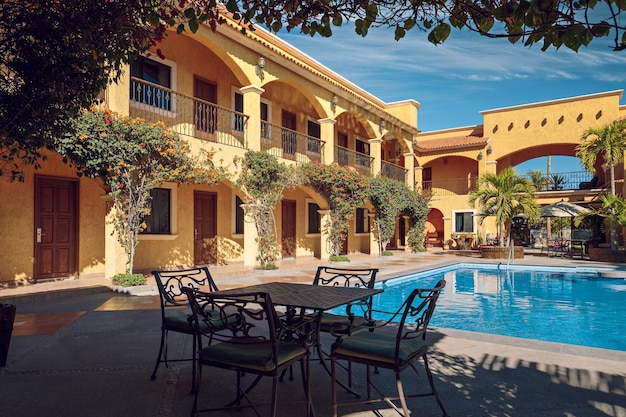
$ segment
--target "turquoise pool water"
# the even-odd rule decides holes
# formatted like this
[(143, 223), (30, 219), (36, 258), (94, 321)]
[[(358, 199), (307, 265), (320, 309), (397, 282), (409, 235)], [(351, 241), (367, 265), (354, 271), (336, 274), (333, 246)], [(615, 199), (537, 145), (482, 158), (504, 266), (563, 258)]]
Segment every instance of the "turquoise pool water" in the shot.
[(495, 334), (592, 347), (626, 351), (626, 279), (603, 278), (594, 270), (568, 270), (564, 268), (521, 269), (479, 265), (464, 264), (453, 268), (434, 270), (387, 281), (378, 285), (386, 290), (374, 299), (375, 308), (390, 311), (397, 309), (406, 294), (416, 287), (432, 287), (439, 279), (446, 278), (446, 286), (438, 303), (430, 326)]

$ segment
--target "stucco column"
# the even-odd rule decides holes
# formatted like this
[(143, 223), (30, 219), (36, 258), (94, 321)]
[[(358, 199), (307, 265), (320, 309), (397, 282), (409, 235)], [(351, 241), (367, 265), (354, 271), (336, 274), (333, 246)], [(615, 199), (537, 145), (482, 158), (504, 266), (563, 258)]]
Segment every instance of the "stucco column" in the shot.
[(325, 226), (330, 219), (331, 210), (318, 210), (320, 217), (321, 224), (320, 231), (320, 261), (328, 261), (330, 257), (330, 250), (329, 235), (328, 228)]
[[(496, 174), (497, 170), (497, 161), (493, 160), (494, 161), (487, 161), (485, 165), (485, 173), (494, 174)], [(479, 172), (479, 177), (480, 175), (480, 170)]]
[(322, 151), (322, 163), (327, 164), (334, 162), (335, 138), (335, 132), (334, 127), (336, 123), (336, 120), (330, 118), (318, 119), (320, 126), (321, 139), (324, 143)]
[(381, 152), (382, 142), (383, 142), (382, 138), (376, 138), (368, 140), (370, 147), (370, 156), (373, 157), (371, 175), (373, 177), (379, 174), (381, 170)]
[(405, 226), (405, 243), (404, 248), (405, 252), (411, 252), (411, 248), (409, 243), (408, 240), (408, 234), (410, 225), (409, 222), (409, 216), (402, 216)]
[(443, 234), (444, 232), (443, 239), (444, 243), (449, 240), (453, 232), (452, 227), (451, 217), (447, 216), (442, 217), (444, 229)]
[(424, 167), (420, 166), (413, 168), (414, 174), (414, 189), (422, 190), (423, 175), (423, 171)]
[(105, 101), (106, 107), (116, 112), (121, 116), (128, 116), (130, 108), (130, 90), (129, 86), (131, 82), (130, 77), (130, 66), (126, 65), (120, 76), (119, 82), (113, 82), (109, 84), (105, 91)]
[(414, 190), (415, 188), (415, 174), (414, 170), (415, 162), (415, 154), (412, 152), (402, 154), (404, 155), (405, 167), (408, 171), (407, 172), (406, 184), (409, 189)]
[(244, 248), (243, 254), (244, 262), (244, 266), (256, 266), (256, 260), (258, 253), (257, 239), (258, 235), (256, 226), (250, 213), (251, 208), (250, 205), (242, 204), (241, 206), (244, 211)]
[(247, 148), (256, 151), (261, 151), (261, 116), (260, 112), (261, 104), (261, 95), (265, 90), (259, 86), (253, 85), (240, 88), (240, 90), (243, 95), (243, 113), (249, 116), (247, 123), (246, 130)]
[(375, 213), (371, 212), (368, 215), (370, 219), (370, 255), (376, 255), (381, 256), (382, 254), (380, 253), (378, 241), (376, 237), (374, 220), (375, 218)]
[(127, 269), (126, 259), (127, 260), (124, 250), (118, 240), (117, 235), (114, 231), (113, 217), (115, 213), (115, 210), (112, 199), (107, 195), (107, 199), (106, 204), (109, 209), (105, 219), (105, 228), (104, 232), (105, 246), (105, 278), (110, 278), (119, 273), (125, 273)]

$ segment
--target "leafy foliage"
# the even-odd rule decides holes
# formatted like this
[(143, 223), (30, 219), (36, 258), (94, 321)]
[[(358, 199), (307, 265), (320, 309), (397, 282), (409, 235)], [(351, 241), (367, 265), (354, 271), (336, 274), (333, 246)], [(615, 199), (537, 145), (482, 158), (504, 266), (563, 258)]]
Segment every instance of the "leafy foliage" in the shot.
[(429, 192), (413, 190), (406, 188), (404, 195), (405, 204), (402, 212), (409, 217), (409, 229), (407, 232), (407, 238), (408, 244), (412, 252), (416, 252), (424, 250), (425, 232), (425, 227), (429, 209), (429, 205), (433, 195)]
[[(576, 147), (576, 155), (580, 158), (583, 165), (589, 172), (594, 172), (596, 159), (600, 156), (604, 158), (603, 169), (609, 170), (611, 193), (612, 197), (602, 200), (605, 205), (604, 209), (609, 210), (614, 209), (619, 205), (619, 201), (615, 200), (616, 191), (615, 182), (615, 166), (624, 161), (624, 152), (626, 152), (626, 120), (620, 119), (599, 128), (591, 128), (585, 131), (582, 136), (583, 142)], [(611, 248), (615, 250), (618, 248), (618, 240), (615, 226), (620, 220), (613, 215), (605, 216), (609, 219), (610, 223)]]
[(112, 284), (117, 285), (124, 287), (138, 286), (146, 284), (146, 279), (143, 274), (120, 273), (122, 274), (117, 274), (112, 277)]
[(519, 214), (523, 214), (530, 219), (536, 219), (539, 210), (535, 198), (535, 187), (529, 180), (516, 174), (514, 168), (508, 167), (499, 174), (488, 173), (479, 178), (479, 188), (471, 192), (469, 201), (472, 206), (479, 205), (482, 211), (478, 215), (482, 223), (486, 217), (494, 216), (498, 225), (502, 232), (502, 236), (506, 237), (506, 245), (503, 237), (500, 242), (500, 246), (507, 246), (510, 239), (511, 220)]
[[(622, 227), (626, 227), (626, 200), (623, 198), (613, 194), (606, 193), (600, 195), (599, 198), (602, 204), (599, 208), (590, 207), (588, 211), (581, 213), (574, 218), (574, 222), (577, 227), (581, 225), (585, 220), (593, 217), (598, 216), (606, 220), (611, 225)], [(606, 225), (603, 230), (603, 232), (607, 232)]]
[(396, 225), (396, 218), (398, 214), (404, 208), (404, 202), (401, 197), (404, 192), (405, 184), (380, 175), (369, 180), (368, 198), (375, 209), (375, 215), (373, 221), (374, 231), (379, 248), (379, 254), (383, 254), (391, 238), (394, 234)]
[(381, 176), (377, 176), (369, 180), (368, 198), (375, 208), (374, 231), (379, 247), (379, 253), (384, 255), (386, 247), (395, 231), (397, 214), (402, 213), (409, 217), (409, 228), (407, 232), (408, 244), (413, 252), (423, 250), (425, 223), (429, 208), (430, 195), (409, 189), (404, 183)]
[(604, 160), (603, 168), (609, 171), (610, 177), (611, 193), (615, 195), (615, 165), (624, 161), (624, 152), (626, 152), (626, 120), (620, 119), (606, 125), (600, 128), (592, 128), (588, 129), (583, 133), (582, 138), (583, 142), (576, 147), (576, 156), (580, 158), (583, 165), (588, 172), (595, 173), (595, 163), (598, 156), (602, 156)]
[(110, 110), (93, 107), (72, 121), (72, 131), (56, 141), (56, 150), (76, 167), (80, 175), (102, 179), (113, 199), (113, 223), (116, 236), (126, 253), (129, 274), (133, 272), (133, 263), (138, 233), (145, 229), (144, 217), (150, 214), (150, 191), (167, 181), (213, 184), (224, 178), (226, 174), (222, 168), (216, 168), (211, 161), (212, 153), (202, 154), (192, 156), (188, 143), (166, 128), (162, 121), (152, 125), (138, 118), (120, 117)]
[(237, 167), (241, 166), (241, 171), (236, 181), (237, 186), (245, 193), (244, 201), (246, 205), (246, 214), (252, 218), (256, 226), (257, 234), (258, 254), (257, 258), (260, 262), (263, 269), (275, 269), (274, 262), (280, 253), (278, 245), (278, 236), (274, 214), (274, 208), (281, 200), (284, 189), (295, 187), (301, 182), (296, 170), (278, 162), (277, 158), (265, 152), (255, 151), (248, 151), (244, 158), (237, 158), (234, 162)]
[(340, 254), (343, 242), (347, 237), (349, 221), (353, 216), (356, 208), (363, 205), (368, 191), (368, 181), (360, 172), (353, 168), (345, 166), (340, 166), (335, 163), (327, 166), (316, 161), (301, 165), (300, 169), (304, 177), (304, 184), (308, 185), (316, 191), (328, 202), (331, 212), (328, 220), (323, 226), (329, 236), (330, 254), (336, 256)]

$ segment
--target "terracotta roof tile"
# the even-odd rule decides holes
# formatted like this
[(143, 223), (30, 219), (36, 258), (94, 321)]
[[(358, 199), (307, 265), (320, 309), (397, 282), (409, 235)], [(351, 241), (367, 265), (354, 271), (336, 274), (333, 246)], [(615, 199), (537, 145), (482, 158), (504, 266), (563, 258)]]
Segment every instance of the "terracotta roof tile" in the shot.
[(444, 149), (462, 148), (486, 145), (490, 139), (482, 136), (459, 136), (457, 137), (453, 137), (425, 140), (420, 141), (418, 137), (416, 149), (423, 151), (430, 151)]

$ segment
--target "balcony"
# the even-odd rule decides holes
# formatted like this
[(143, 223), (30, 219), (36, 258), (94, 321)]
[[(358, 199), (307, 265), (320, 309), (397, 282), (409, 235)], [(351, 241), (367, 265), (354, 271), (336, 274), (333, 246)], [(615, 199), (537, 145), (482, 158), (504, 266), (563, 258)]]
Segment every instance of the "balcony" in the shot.
[(139, 117), (151, 123), (162, 121), (175, 133), (221, 144), (242, 148), (247, 148), (246, 133), (246, 127), (248, 118), (245, 114), (228, 109), (209, 102), (185, 95), (152, 83), (133, 77), (132, 76), (130, 94), (130, 116)]
[[(549, 180), (537, 190), (538, 192), (555, 191), (562, 191), (598, 188), (600, 185), (592, 183), (593, 175), (586, 171), (576, 171), (574, 172), (565, 172), (551, 173)], [(531, 176), (527, 175), (521, 175), (526, 178), (532, 181)]]
[(404, 183), (406, 182), (406, 175), (408, 170), (403, 167), (397, 165), (386, 161), (381, 161), (381, 175), (388, 178)]
[(472, 177), (470, 178), (464, 178), (445, 180), (422, 181), (422, 190), (426, 191), (430, 191), (432, 195), (440, 197), (442, 196), (465, 195), (469, 194), (471, 190), (475, 189), (477, 186), (477, 177)]
[(261, 123), (261, 150), (277, 157), (304, 163), (312, 161), (317, 161), (322, 162), (322, 149), (324, 145), (324, 141), (314, 137), (289, 129), (263, 121)]
[[(577, 171), (575, 172), (566, 172), (554, 173), (550, 175), (550, 182), (541, 187), (538, 192), (570, 191), (579, 190), (587, 190), (601, 188), (601, 186), (592, 182), (592, 174), (585, 171)], [(465, 178), (445, 180), (422, 181), (422, 190), (431, 191), (434, 196), (466, 195), (476, 188), (478, 184), (477, 177)], [(521, 176), (531, 180), (531, 176), (526, 175)]]
[(339, 146), (335, 146), (334, 160), (341, 166), (349, 166), (355, 168), (364, 175), (370, 177), (372, 176), (372, 165), (374, 157), (358, 152)]

